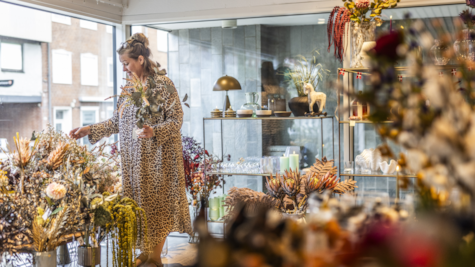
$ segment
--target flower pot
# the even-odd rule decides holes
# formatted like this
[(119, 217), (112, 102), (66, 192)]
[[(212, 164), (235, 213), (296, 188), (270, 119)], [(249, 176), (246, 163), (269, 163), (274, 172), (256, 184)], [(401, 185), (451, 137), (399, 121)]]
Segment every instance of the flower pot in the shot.
[(94, 247), (96, 248), (80, 246), (77, 251), (78, 255), (78, 265), (83, 266), (95, 266), (100, 264), (101, 256), (101, 252), (100, 247)]
[(54, 251), (44, 252), (37, 252), (34, 254), (36, 267), (56, 267), (57, 265), (57, 255), (56, 250), (52, 250)]
[[(290, 99), (289, 104), (289, 108), (292, 112), (292, 114), (296, 117), (301, 116), (305, 116), (305, 112), (306, 113), (310, 112), (309, 108), (308, 97), (306, 96), (300, 96), (302, 97), (297, 97)], [(319, 109), (318, 105), (319, 104), (315, 103), (313, 109), (314, 111), (318, 111)]]

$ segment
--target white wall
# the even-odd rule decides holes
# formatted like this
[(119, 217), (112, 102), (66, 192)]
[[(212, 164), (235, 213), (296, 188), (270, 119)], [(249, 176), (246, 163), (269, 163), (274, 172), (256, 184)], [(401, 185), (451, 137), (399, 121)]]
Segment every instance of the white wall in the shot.
[(51, 42), (52, 38), (51, 23), (51, 17), (50, 13), (43, 12), (32, 9), (28, 9), (15, 5), (0, 2), (0, 35), (10, 37), (43, 42)]
[(40, 43), (35, 44), (33, 43), (24, 43), (23, 52), (24, 50), (23, 59), (23, 67), (24, 71), (23, 73), (15, 72), (0, 72), (0, 79), (14, 79), (14, 85), (10, 87), (0, 87), (0, 95), (15, 96), (41, 96), (42, 84), (42, 55)]

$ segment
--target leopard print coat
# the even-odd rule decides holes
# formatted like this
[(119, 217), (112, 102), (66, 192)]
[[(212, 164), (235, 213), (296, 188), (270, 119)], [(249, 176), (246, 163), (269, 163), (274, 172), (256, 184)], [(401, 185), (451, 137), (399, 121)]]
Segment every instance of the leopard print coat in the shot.
[[(156, 80), (157, 87), (152, 89), (157, 91), (165, 101), (162, 107), (162, 115), (153, 119), (152, 127), (154, 131), (154, 137), (134, 140), (133, 131), (136, 124), (135, 116), (137, 108), (133, 105), (126, 107), (121, 117), (117, 109), (111, 119), (91, 125), (91, 133), (88, 137), (90, 142), (94, 144), (104, 137), (108, 137), (119, 132), (122, 170), (122, 180), (124, 195), (133, 199), (144, 209), (147, 217), (149, 241), (151, 248), (141, 248), (148, 251), (164, 240), (170, 232), (192, 233), (188, 202), (186, 197), (181, 135), (180, 131), (183, 120), (183, 112), (181, 103), (176, 89), (170, 94), (166, 85), (174, 86), (173, 82), (164, 75), (156, 74), (152, 77)], [(118, 102), (118, 107), (126, 99), (120, 98)]]

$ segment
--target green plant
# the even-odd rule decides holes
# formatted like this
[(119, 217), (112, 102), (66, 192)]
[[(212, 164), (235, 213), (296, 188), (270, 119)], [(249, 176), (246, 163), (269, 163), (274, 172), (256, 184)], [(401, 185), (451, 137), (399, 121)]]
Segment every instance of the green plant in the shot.
[(316, 89), (321, 81), (323, 81), (323, 77), (330, 72), (328, 69), (324, 69), (323, 65), (321, 63), (317, 63), (317, 58), (320, 54), (318, 50), (313, 50), (312, 57), (309, 61), (305, 56), (299, 55), (297, 57), (295, 68), (287, 74), (283, 74), (290, 76), (297, 90), (299, 96), (307, 96), (304, 89), (304, 83), (310, 83)]

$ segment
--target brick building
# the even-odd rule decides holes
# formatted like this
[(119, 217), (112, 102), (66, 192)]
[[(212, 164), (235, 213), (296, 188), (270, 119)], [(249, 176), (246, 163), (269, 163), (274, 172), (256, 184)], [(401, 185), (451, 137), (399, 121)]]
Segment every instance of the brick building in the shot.
[[(12, 23), (9, 17), (9, 27), (1, 27), (0, 32), (0, 71), (0, 80), (13, 79), (15, 84), (10, 87), (0, 87), (0, 138), (6, 138), (10, 143), (13, 136), (17, 131), (22, 136), (29, 136), (33, 130), (40, 131), (50, 122), (56, 129), (67, 133), (73, 128), (98, 122), (111, 117), (114, 109), (112, 99), (105, 101), (105, 98), (114, 95), (113, 60), (114, 53), (112, 40), (113, 26), (57, 15), (4, 3), (0, 3), (0, 15), (15, 14), (18, 18), (18, 24)], [(134, 27), (133, 32), (142, 32), (148, 36), (154, 60), (158, 61), (163, 68), (167, 68), (167, 33), (144, 27)], [(35, 17), (35, 26), (25, 26), (20, 22)], [(15, 69), (7, 69), (11, 64)], [(122, 73), (117, 74), (120, 78)]]

